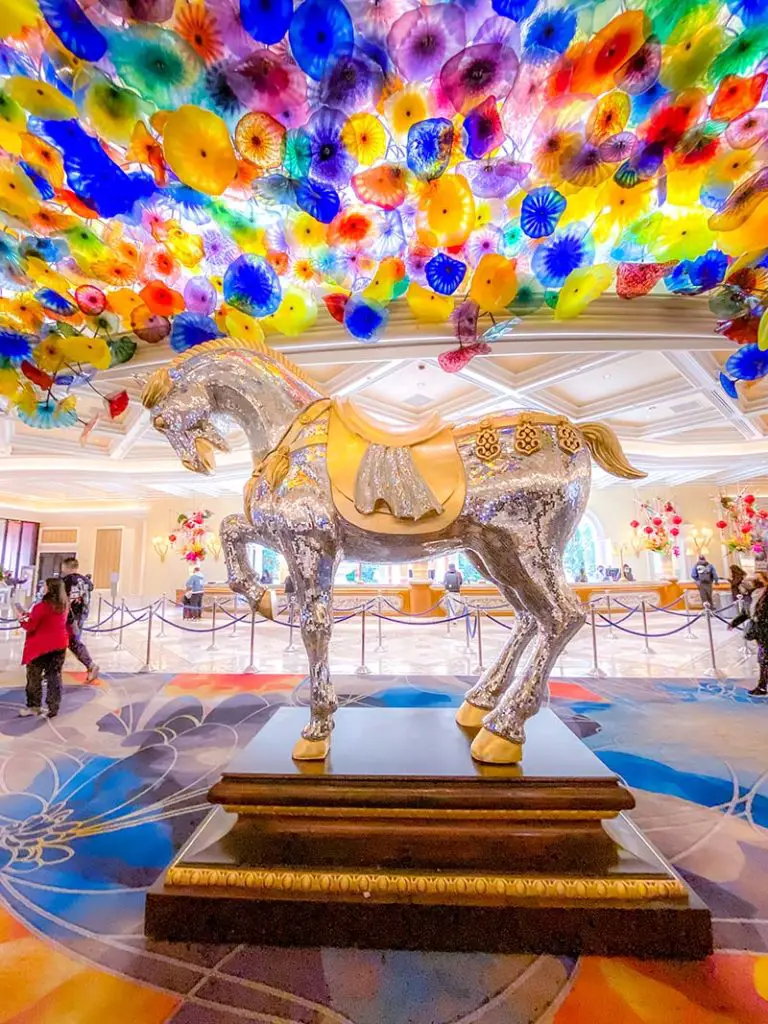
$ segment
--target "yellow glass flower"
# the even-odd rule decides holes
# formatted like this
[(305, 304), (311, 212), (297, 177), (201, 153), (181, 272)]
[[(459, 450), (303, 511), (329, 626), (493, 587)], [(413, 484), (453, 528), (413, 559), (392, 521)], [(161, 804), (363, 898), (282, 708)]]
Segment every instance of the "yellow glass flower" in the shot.
[(39, 7), (36, 0), (12, 0), (0, 4), (0, 38), (10, 37), (20, 39), (27, 31), (31, 31), (38, 25), (40, 17)]
[(359, 164), (368, 166), (383, 158), (386, 152), (387, 142), (386, 132), (382, 124), (374, 115), (367, 113), (356, 113), (351, 116), (344, 125), (341, 135), (342, 142), (351, 155), (355, 157)]
[(175, 221), (168, 228), (165, 239), (165, 244), (178, 261), (188, 268), (192, 269), (197, 266), (204, 254), (203, 238), (184, 231)]
[(40, 207), (39, 194), (29, 178), (21, 169), (7, 160), (0, 168), (0, 209), (4, 211), (10, 216), (26, 222)]
[(708, 211), (678, 210), (661, 214), (658, 233), (653, 248), (654, 258), (658, 261), (695, 259), (713, 244), (715, 235), (708, 225)]
[(21, 152), (23, 159), (40, 172), (55, 188), (63, 188), (65, 178), (62, 157), (58, 151), (33, 134), (25, 132), (20, 135), (21, 143)]
[(140, 117), (146, 113), (146, 107), (137, 94), (131, 90), (120, 88), (102, 74), (95, 72), (82, 100), (82, 111), (100, 136), (118, 144), (127, 147), (131, 141), (134, 127)]
[(215, 319), (220, 329), (233, 339), (244, 341), (264, 341), (264, 331), (259, 321), (248, 315), (225, 305), (220, 310)]
[(32, 416), (37, 412), (38, 402), (38, 396), (36, 390), (29, 381), (23, 381), (20, 385), (15, 395), (15, 406), (21, 411), (27, 415)]
[(608, 264), (599, 264), (593, 266), (579, 268), (573, 271), (566, 279), (559, 293), (554, 313), (554, 319), (559, 320), (572, 319), (579, 315), (610, 286), (613, 278), (613, 270)]
[(300, 249), (313, 249), (325, 244), (327, 232), (327, 225), (321, 223), (306, 213), (299, 213), (288, 225), (289, 240)]
[(487, 253), (480, 260), (475, 270), (470, 288), (469, 298), (477, 302), (482, 312), (503, 312), (517, 293), (517, 283), (516, 262), (499, 254)]
[(406, 293), (406, 300), (415, 319), (427, 323), (445, 322), (450, 316), (454, 307), (453, 297), (440, 295), (412, 281)]
[(127, 288), (118, 288), (107, 293), (107, 309), (116, 313), (124, 324), (130, 324), (131, 315), (136, 308), (143, 305), (143, 301), (137, 293)]
[(19, 387), (20, 379), (18, 372), (10, 366), (6, 368), (0, 368), (0, 396), (11, 400), (15, 397)]
[(64, 96), (58, 89), (44, 81), (20, 76), (15, 76), (6, 80), (4, 87), (8, 95), (17, 103), (35, 117), (53, 120), (77, 118), (78, 114), (75, 104)]
[(304, 284), (311, 284), (316, 282), (319, 278), (311, 259), (298, 259), (293, 263), (292, 271), (296, 280)]
[(237, 160), (226, 123), (214, 113), (193, 105), (183, 105), (168, 115), (165, 123), (163, 139), (165, 157), (170, 167), (180, 180), (190, 187), (210, 195), (221, 195), (233, 181), (237, 173)]
[(0, 301), (0, 311), (18, 323), (24, 329), (34, 332), (38, 331), (44, 322), (44, 314), (37, 299), (30, 293), (22, 293)]
[(31, 257), (27, 258), (26, 270), (28, 275), (37, 284), (38, 288), (50, 288), (66, 297), (71, 287), (71, 281), (62, 274), (54, 270), (37, 257)]
[(403, 262), (394, 257), (386, 257), (380, 264), (373, 279), (362, 293), (365, 300), (376, 303), (390, 303), (394, 297), (396, 287), (405, 275), (405, 268)]
[(475, 224), (475, 204), (472, 192), (465, 178), (458, 174), (446, 174), (431, 183), (429, 189), (424, 192), (417, 220), (417, 230), (423, 244), (433, 247), (443, 246), (448, 247), (462, 245), (468, 238)]
[(686, 38), (682, 38), (677, 45), (665, 48), (665, 57), (660, 73), (660, 80), (663, 85), (674, 92), (680, 91), (697, 83), (704, 75), (716, 54), (724, 47), (724, 28), (716, 23), (708, 23)]
[(39, 342), (33, 351), (34, 360), (37, 366), (41, 369), (51, 373), (55, 373), (59, 371), (66, 361), (59, 339), (53, 335), (49, 335), (48, 337)]
[(285, 288), (279, 308), (274, 313), (264, 319), (263, 324), (265, 329), (270, 326), (282, 334), (288, 336), (298, 336), (310, 328), (316, 321), (318, 312), (317, 305), (314, 299), (306, 292), (297, 288)]
[(386, 103), (389, 123), (395, 136), (399, 140), (405, 140), (409, 130), (412, 125), (428, 117), (427, 101), (421, 92), (414, 88), (400, 91), (391, 96)]
[(90, 338), (83, 336), (66, 338), (62, 346), (65, 357), (68, 362), (89, 364), (97, 369), (107, 369), (111, 364), (112, 357), (111, 352), (105, 340), (101, 338)]

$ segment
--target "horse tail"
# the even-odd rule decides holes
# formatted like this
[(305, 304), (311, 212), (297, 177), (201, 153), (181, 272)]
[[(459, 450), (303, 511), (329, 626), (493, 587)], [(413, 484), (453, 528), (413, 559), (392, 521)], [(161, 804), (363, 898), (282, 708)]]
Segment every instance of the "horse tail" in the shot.
[(603, 469), (612, 475), (628, 479), (641, 479), (647, 476), (646, 473), (633, 467), (626, 458), (618, 438), (608, 426), (600, 423), (581, 423), (577, 428), (582, 435), (595, 462)]

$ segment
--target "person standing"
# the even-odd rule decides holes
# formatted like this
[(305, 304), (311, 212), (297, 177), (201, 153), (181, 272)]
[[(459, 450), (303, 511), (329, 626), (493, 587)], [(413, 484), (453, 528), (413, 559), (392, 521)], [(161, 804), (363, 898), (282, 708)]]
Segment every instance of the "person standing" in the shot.
[(700, 554), (692, 570), (691, 575), (692, 579), (697, 585), (703, 606), (713, 607), (713, 585), (719, 581), (717, 572), (715, 568), (707, 559), (705, 555)]
[[(60, 707), (62, 683), (61, 674), (70, 636), (67, 623), (69, 607), (63, 579), (52, 577), (46, 580), (45, 592), (41, 600), (27, 613), (20, 613), (20, 624), (26, 633), (21, 664), (26, 665), (26, 707), (19, 712), (22, 717), (37, 715), (51, 718), (57, 715)], [(46, 709), (42, 708), (43, 680), (46, 684)]]
[(728, 628), (732, 629), (744, 622), (750, 622), (745, 631), (745, 639), (757, 641), (758, 662), (759, 672), (757, 685), (748, 691), (749, 695), (759, 697), (768, 696), (768, 572), (758, 571), (747, 586), (752, 585), (750, 610), (744, 610), (731, 621)]
[[(454, 618), (462, 609), (461, 603), (455, 595), (459, 595), (463, 584), (463, 576), (454, 563), (449, 563), (448, 568), (443, 580), (443, 585), (445, 589), (448, 608), (449, 617)], [(451, 623), (449, 622), (449, 630)]]
[(190, 618), (195, 619), (200, 619), (202, 615), (202, 604), (205, 585), (205, 578), (201, 568), (197, 565), (186, 583), (186, 589), (190, 594), (189, 600)]
[(89, 613), (93, 584), (91, 579), (79, 573), (79, 561), (73, 557), (62, 562), (62, 580), (69, 603), (67, 626), (69, 633), (68, 648), (87, 670), (85, 683), (93, 683), (98, 676), (99, 666), (95, 663), (82, 639), (82, 630)]

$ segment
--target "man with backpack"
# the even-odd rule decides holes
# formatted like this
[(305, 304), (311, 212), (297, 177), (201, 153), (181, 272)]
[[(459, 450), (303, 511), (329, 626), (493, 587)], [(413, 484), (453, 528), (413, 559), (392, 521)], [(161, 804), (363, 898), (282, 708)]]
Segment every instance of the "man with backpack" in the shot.
[(67, 619), (67, 628), (69, 636), (69, 649), (87, 670), (86, 683), (93, 683), (98, 676), (99, 667), (93, 660), (81, 636), (83, 625), (88, 616), (93, 583), (91, 579), (79, 573), (79, 561), (75, 558), (70, 558), (62, 563), (63, 581), (69, 602), (69, 611)]
[(713, 585), (719, 581), (717, 572), (715, 568), (707, 559), (705, 555), (700, 554), (692, 570), (691, 575), (692, 579), (697, 585), (703, 606), (713, 607)]

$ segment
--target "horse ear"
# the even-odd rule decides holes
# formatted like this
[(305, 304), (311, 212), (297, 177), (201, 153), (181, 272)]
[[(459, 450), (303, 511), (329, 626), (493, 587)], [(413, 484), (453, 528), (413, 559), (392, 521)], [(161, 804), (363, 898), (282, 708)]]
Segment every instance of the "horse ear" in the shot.
[(167, 368), (162, 368), (153, 372), (147, 379), (143, 386), (141, 397), (141, 401), (144, 407), (151, 408), (167, 396), (171, 389), (173, 383), (169, 372)]

